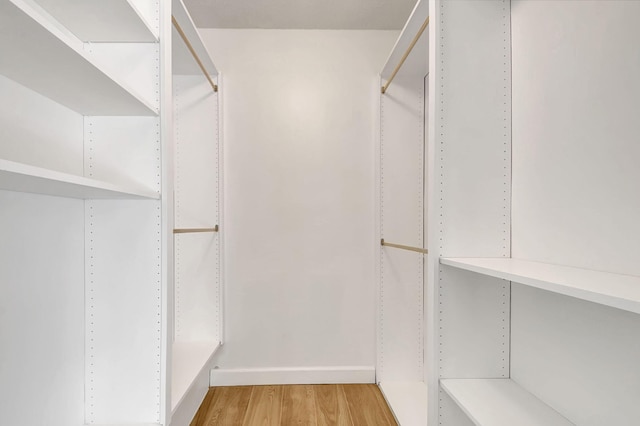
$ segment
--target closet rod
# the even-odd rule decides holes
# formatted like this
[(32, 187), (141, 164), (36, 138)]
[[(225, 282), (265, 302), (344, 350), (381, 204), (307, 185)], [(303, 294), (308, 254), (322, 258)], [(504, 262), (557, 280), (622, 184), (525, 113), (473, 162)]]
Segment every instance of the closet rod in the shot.
[(424, 254), (428, 254), (428, 250), (426, 249), (409, 246), (385, 242), (385, 240), (381, 238), (381, 246), (386, 246), (405, 250), (412, 251)]
[(178, 23), (174, 16), (172, 16), (172, 22), (178, 32), (189, 50), (191, 54), (196, 61), (205, 76), (209, 82), (214, 91), (214, 92), (218, 92), (218, 87), (212, 80), (209, 75), (207, 71), (193, 47), (186, 35)]
[(219, 226), (217, 225), (213, 228), (190, 228), (174, 229), (173, 232), (174, 234), (195, 233), (206, 233), (219, 232)]
[(400, 69), (411, 52), (417, 42), (427, 27), (429, 23), (429, 17), (428, 15), (422, 26), (418, 32), (415, 36), (396, 67), (395, 68), (387, 82), (381, 89), (381, 93), (384, 94)]

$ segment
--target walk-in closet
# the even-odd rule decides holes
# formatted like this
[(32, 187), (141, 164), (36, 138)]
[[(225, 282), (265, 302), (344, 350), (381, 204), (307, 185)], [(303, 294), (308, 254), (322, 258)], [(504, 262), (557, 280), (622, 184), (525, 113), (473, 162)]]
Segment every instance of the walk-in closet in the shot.
[(248, 0), (0, 0), (0, 426), (153, 426), (343, 424), (422, 426), (636, 426), (640, 424), (640, 166), (640, 25), (640, 0), (301, 0), (297, 2)]

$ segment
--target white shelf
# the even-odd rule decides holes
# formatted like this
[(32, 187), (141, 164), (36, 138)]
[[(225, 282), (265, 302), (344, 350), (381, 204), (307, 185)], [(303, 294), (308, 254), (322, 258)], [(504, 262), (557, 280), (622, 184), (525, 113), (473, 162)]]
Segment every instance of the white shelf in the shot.
[(572, 426), (573, 424), (550, 407), (509, 379), (441, 379), (440, 383), (442, 388), (477, 426)]
[[(202, 40), (198, 31), (182, 0), (172, 0), (172, 14), (186, 35), (205, 68), (211, 76), (217, 76), (218, 72), (205, 45)], [(202, 75), (202, 71), (199, 67), (175, 28), (172, 28), (172, 60), (173, 74), (180, 75)]]
[(380, 388), (398, 423), (402, 426), (427, 426), (427, 385), (423, 382), (402, 382), (390, 381), (378, 383)]
[(212, 357), (220, 346), (220, 342), (216, 341), (176, 342), (173, 343), (172, 358), (171, 404), (172, 411), (178, 406), (191, 387), (194, 380), (207, 365)]
[(82, 199), (159, 199), (159, 193), (150, 190), (128, 187), (123, 187), (92, 179), (0, 159), (0, 189), (5, 190)]
[(640, 313), (640, 277), (535, 262), (509, 258), (441, 258), (439, 263), (482, 274), (515, 282), (553, 292), (636, 313)]
[(147, 24), (134, 4), (129, 0), (84, 0), (80, 1), (74, 0), (36, 0), (37, 3), (81, 40), (85, 42), (157, 42), (157, 37)]
[(158, 114), (158, 110), (148, 101), (144, 99), (126, 84), (101, 69), (84, 50), (84, 44), (55, 21), (51, 20), (38, 6), (24, 0), (7, 0), (0, 3), (0, 73), (17, 82), (83, 115), (98, 116), (153, 116)]
[[(419, 0), (412, 12), (398, 38), (380, 74), (384, 81), (388, 79), (404, 54), (426, 19), (429, 14), (428, 0)], [(414, 66), (403, 66), (404, 72), (410, 72), (420, 77), (424, 77), (428, 71), (428, 55), (424, 52), (425, 60)], [(428, 38), (428, 27), (420, 38)]]

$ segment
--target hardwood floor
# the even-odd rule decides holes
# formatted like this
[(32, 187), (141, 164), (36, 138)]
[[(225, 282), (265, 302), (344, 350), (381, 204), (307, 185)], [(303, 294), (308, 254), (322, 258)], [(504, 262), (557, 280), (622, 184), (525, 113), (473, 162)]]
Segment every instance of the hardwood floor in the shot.
[(324, 426), (396, 426), (397, 424), (378, 387), (373, 384), (350, 384), (346, 385), (302, 385), (211, 387), (190, 426), (281, 426), (299, 425)]

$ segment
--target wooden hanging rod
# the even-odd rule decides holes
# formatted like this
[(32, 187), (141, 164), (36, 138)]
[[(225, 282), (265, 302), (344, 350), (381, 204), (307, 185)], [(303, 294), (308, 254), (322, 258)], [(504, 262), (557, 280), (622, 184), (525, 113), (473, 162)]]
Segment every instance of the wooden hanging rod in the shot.
[(412, 251), (424, 254), (428, 254), (428, 250), (426, 249), (409, 246), (385, 242), (385, 240), (381, 238), (381, 246), (385, 246), (395, 248), (411, 251)]
[(219, 232), (219, 226), (217, 225), (213, 228), (192, 228), (174, 229), (173, 232), (175, 234), (196, 233), (208, 233)]
[(186, 35), (175, 18), (176, 17), (172, 16), (172, 22), (174, 26), (180, 35), (190, 52), (202, 71), (205, 76), (209, 82), (214, 91), (214, 92), (218, 92), (218, 87), (212, 80), (203, 64)]
[(405, 52), (398, 64), (393, 71), (390, 77), (385, 85), (381, 89), (381, 93), (384, 94), (400, 69), (403, 65), (409, 55), (424, 31), (427, 27), (429, 23), (429, 17), (428, 15), (422, 26), (414, 37), (408, 48)]

